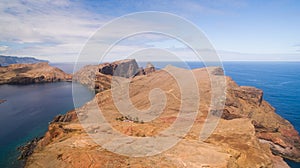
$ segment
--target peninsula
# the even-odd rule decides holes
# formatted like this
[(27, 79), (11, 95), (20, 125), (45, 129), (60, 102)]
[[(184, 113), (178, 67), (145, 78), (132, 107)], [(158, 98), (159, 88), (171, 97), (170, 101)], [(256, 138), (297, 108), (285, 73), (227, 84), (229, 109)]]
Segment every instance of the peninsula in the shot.
[(42, 83), (53, 82), (66, 81), (70, 81), (72, 80), (72, 76), (55, 67), (50, 66), (47, 62), (41, 62), (43, 63), (27, 64), (12, 64), (8, 66), (4, 66), (0, 67), (0, 84), (23, 84)]
[[(131, 59), (129, 66), (125, 66), (120, 71), (123, 77), (130, 77), (130, 100), (137, 109), (146, 109), (150, 107), (149, 92), (155, 88), (160, 88), (166, 94), (167, 104), (159, 117), (149, 122), (134, 122), (123, 122), (132, 120), (121, 115), (115, 105), (109, 84), (112, 78), (111, 73), (103, 73), (103, 65), (86, 67), (77, 73), (76, 80), (87, 85), (94, 79), (96, 85), (91, 86), (98, 91), (94, 99), (79, 108), (80, 116), (74, 110), (54, 118), (43, 138), (34, 141), (34, 148), (29, 148), (32, 152), (27, 156), (26, 167), (68, 167), (194, 167), (288, 167), (283, 158), (300, 162), (300, 138), (298, 133), (290, 123), (278, 115), (273, 107), (263, 99), (263, 91), (253, 87), (237, 85), (231, 78), (226, 76), (226, 102), (221, 118), (214, 132), (204, 141), (199, 141), (199, 133), (210, 111), (209, 107), (212, 89), (209, 81), (210, 77), (216, 78), (223, 77), (222, 69), (215, 67), (201, 68), (192, 70), (197, 82), (200, 97), (199, 108), (201, 112), (197, 116), (193, 126), (186, 136), (172, 148), (157, 155), (146, 157), (129, 157), (117, 154), (109, 151), (94, 142), (81, 125), (78, 117), (85, 118), (96, 103), (106, 120), (117, 130), (125, 135), (137, 137), (151, 137), (166, 129), (176, 120), (180, 106), (180, 90), (174, 78), (163, 69), (153, 71), (148, 74), (136, 75), (131, 73), (135, 63)], [(87, 131), (94, 134), (102, 129), (98, 127), (92, 127)], [(179, 73), (187, 70), (168, 66)], [(119, 64), (106, 64), (105, 67), (113, 67), (125, 62), (119, 62)], [(94, 78), (96, 73), (102, 77)], [(105, 86), (100, 79), (105, 79)], [(113, 70), (115, 68), (107, 68)]]

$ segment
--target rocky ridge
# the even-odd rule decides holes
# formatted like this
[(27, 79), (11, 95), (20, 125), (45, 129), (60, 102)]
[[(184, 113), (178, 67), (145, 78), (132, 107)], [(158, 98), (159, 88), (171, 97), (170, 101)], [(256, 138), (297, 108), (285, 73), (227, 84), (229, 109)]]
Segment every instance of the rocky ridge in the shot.
[(50, 66), (47, 62), (42, 62), (44, 63), (26, 64), (12, 64), (8, 66), (0, 67), (0, 84), (23, 84), (42, 83), (53, 82), (66, 81), (70, 81), (72, 80), (72, 76), (55, 67)]
[(138, 65), (135, 59), (124, 59), (126, 60), (121, 60), (110, 63), (104, 63), (97, 65), (88, 65), (84, 67), (78, 71), (73, 75), (73, 81), (78, 82), (89, 87), (89, 88), (93, 89), (97, 92), (100, 92), (111, 88), (111, 81), (113, 76), (123, 77), (125, 78), (129, 78), (142, 75), (147, 75), (153, 72), (155, 72), (155, 67), (150, 63), (148, 63), (145, 69), (141, 67), (138, 67)]
[[(57, 116), (49, 126), (48, 130), (43, 138), (39, 140), (33, 153), (26, 162), (26, 167), (235, 167), (288, 167), (281, 157), (300, 162), (300, 138), (298, 133), (288, 121), (277, 115), (274, 108), (263, 99), (263, 91), (252, 87), (239, 86), (229, 77), (225, 77), (227, 85), (225, 108), (214, 111), (216, 115), (222, 110), (222, 115), (217, 127), (209, 138), (203, 142), (199, 140), (199, 133), (208, 114), (211, 94), (210, 76), (221, 80), (223, 71), (218, 68), (201, 68), (192, 71), (197, 81), (200, 98), (199, 112), (193, 126), (187, 135), (174, 147), (157, 155), (143, 158), (122, 156), (109, 151), (95, 143), (86, 132), (93, 133), (101, 130), (97, 127), (91, 127), (84, 131), (77, 117), (85, 118), (95, 106), (99, 107), (106, 120), (117, 130), (126, 135), (139, 137), (154, 136), (171, 125), (176, 120), (180, 106), (180, 90), (174, 78), (164, 70), (159, 70), (147, 75), (143, 75), (130, 79), (130, 99), (137, 109), (148, 109), (151, 104), (148, 98), (150, 91), (155, 88), (160, 88), (165, 94), (168, 101), (161, 115), (157, 118), (150, 122), (130, 122), (116, 119), (122, 116), (115, 106), (109, 86), (97, 94), (95, 98), (79, 109), (78, 117), (76, 111), (71, 111), (64, 115)], [(171, 67), (179, 71), (186, 71), (178, 68)]]
[(28, 64), (44, 62), (50, 62), (46, 60), (35, 59), (37, 58), (31, 57), (24, 57), (8, 56), (0, 55), (0, 66), (7, 66), (13, 64)]

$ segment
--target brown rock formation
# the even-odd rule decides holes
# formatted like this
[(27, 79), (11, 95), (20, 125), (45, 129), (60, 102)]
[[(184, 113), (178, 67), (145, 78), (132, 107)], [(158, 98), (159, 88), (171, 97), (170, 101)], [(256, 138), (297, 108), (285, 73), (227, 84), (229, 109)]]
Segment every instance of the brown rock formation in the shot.
[(22, 84), (41, 83), (52, 82), (67, 81), (71, 81), (72, 77), (72, 76), (55, 67), (50, 66), (48, 63), (38, 63), (34, 64), (13, 64), (8, 66), (2, 67), (0, 67), (0, 84)]
[(145, 75), (155, 72), (155, 68), (153, 64), (149, 63), (148, 62), (144, 70)]
[[(77, 116), (75, 111), (71, 111), (64, 115), (56, 117), (53, 122), (49, 125), (49, 129), (44, 138), (39, 141), (33, 153), (27, 160), (26, 167), (147, 167), (289, 167), (280, 156), (294, 160), (298, 162), (300, 157), (299, 150), (299, 136), (291, 124), (276, 114), (274, 108), (261, 98), (263, 94), (261, 90), (250, 87), (240, 87), (230, 78), (226, 76), (227, 86), (227, 98), (223, 115), (217, 127), (211, 136), (203, 142), (199, 140), (199, 133), (207, 116), (209, 110), (211, 88), (208, 73), (214, 74), (213, 78), (222, 78), (220, 71), (213, 68), (192, 70), (198, 83), (200, 98), (199, 112), (193, 126), (189, 132), (185, 137), (181, 137), (182, 140), (172, 148), (157, 155), (146, 157), (129, 157), (116, 154), (105, 149), (93, 141), (83, 129), (77, 118), (83, 119), (89, 114), (91, 109), (99, 107), (104, 117), (111, 125), (115, 129), (124, 134), (131, 136), (144, 137), (154, 136), (169, 127), (176, 120), (180, 108), (181, 96), (179, 88), (174, 78), (164, 70), (156, 71), (148, 75), (143, 75), (132, 79), (130, 83), (130, 99), (137, 109), (148, 109), (151, 104), (148, 98), (150, 91), (155, 88), (159, 88), (164, 92), (167, 99), (167, 104), (160, 116), (149, 122), (130, 122), (117, 119), (122, 117), (113, 101), (112, 94), (109, 90), (98, 93), (93, 100), (77, 110), (80, 110)], [(99, 127), (90, 126), (86, 131), (90, 133), (97, 133)]]
[(99, 72), (106, 75), (116, 76), (123, 77), (127, 78), (135, 76), (138, 72), (139, 67), (138, 66), (137, 62), (133, 59), (125, 59), (127, 60), (122, 60), (116, 61), (112, 63), (108, 63), (100, 64), (99, 67)]
[(0, 99), (0, 104), (6, 102), (6, 100), (4, 100)]
[(92, 89), (93, 89), (97, 92), (100, 92), (105, 90), (110, 89), (112, 76), (115, 76), (127, 78), (143, 75), (149, 74), (155, 71), (155, 69), (153, 65), (149, 63), (148, 63), (146, 68), (144, 69), (140, 67), (140, 69), (135, 59), (127, 59), (125, 60), (121, 60), (110, 63), (105, 63), (97, 65), (88, 65), (84, 67), (74, 74), (73, 79), (75, 81), (85, 85)]
[(262, 99), (263, 94), (262, 90), (257, 89), (252, 87), (243, 87), (245, 86), (238, 87), (229, 85), (226, 104), (225, 110), (224, 110), (227, 115), (232, 115), (237, 116), (240, 118), (247, 118), (251, 119), (256, 131), (256, 136), (264, 143), (268, 143), (271, 147), (272, 152), (277, 155), (293, 160), (300, 162), (300, 138), (297, 131), (294, 128), (287, 120), (285, 120), (275, 113), (275, 109), (268, 103)]

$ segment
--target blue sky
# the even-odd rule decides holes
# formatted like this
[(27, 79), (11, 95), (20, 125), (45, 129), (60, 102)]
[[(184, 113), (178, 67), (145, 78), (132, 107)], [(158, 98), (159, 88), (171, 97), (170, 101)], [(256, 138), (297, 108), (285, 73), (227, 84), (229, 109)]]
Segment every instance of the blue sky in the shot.
[[(189, 0), (181, 1), (177, 0), (173, 1), (169, 0), (164, 1), (160, 0), (155, 0), (149, 1), (145, 0), (133, 1), (129, 0), (107, 1), (91, 0), (93, 1), (45, 0), (36, 1), (32, 0), (2, 0), (0, 3), (0, 55), (34, 56), (38, 58), (47, 59), (53, 62), (73, 62), (90, 36), (102, 26), (111, 20), (116, 18), (133, 12), (156, 11), (169, 12), (180, 16), (190, 21), (199, 27), (206, 35), (215, 48), (222, 59), (226, 61), (235, 60), (243, 61), (248, 60), (300, 61), (300, 1), (294, 0), (283, 0), (265, 1), (253, 0), (249, 1), (239, 0), (209, 0), (197, 1)], [(116, 47), (115, 55), (127, 53), (127, 48), (131, 52), (148, 46), (169, 49), (176, 47), (183, 48), (179, 43), (166, 38), (154, 38), (146, 35), (141, 38), (135, 38), (123, 43)], [(184, 58), (188, 58), (188, 53), (182, 53)]]

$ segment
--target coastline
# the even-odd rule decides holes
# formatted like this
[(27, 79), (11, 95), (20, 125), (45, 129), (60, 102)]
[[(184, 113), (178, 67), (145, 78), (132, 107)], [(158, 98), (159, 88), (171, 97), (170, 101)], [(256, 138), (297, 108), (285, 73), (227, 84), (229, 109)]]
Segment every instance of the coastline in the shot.
[(1, 67), (0, 68), (0, 84), (24, 84), (22, 85), (37, 83), (49, 83), (53, 82), (70, 81), (72, 80), (72, 75), (66, 73), (60, 69), (55, 67), (50, 66), (48, 62), (42, 62), (44, 63), (24, 64), (12, 64), (7, 66)]
[[(66, 73), (62, 70), (53, 66), (49, 66), (48, 62), (36, 63), (13, 64), (6, 66), (1, 66), (0, 68), (1, 74), (0, 79), (0, 86), (7, 89), (14, 88), (23, 89), (27, 88), (29, 89), (27, 94), (31, 94), (30, 90), (37, 88), (43, 88), (49, 85), (50, 86), (62, 86), (66, 85), (72, 86), (72, 76)], [(33, 151), (33, 150), (41, 135), (43, 135), (46, 130), (46, 127), (44, 131), (39, 134), (33, 133), (32, 140), (25, 140), (28, 142), (23, 142), (15, 147), (14, 147), (16, 151), (7, 151), (14, 157), (20, 161), (16, 161), (10, 160), (13, 158), (7, 158), (12, 163), (2, 163), (0, 164), (9, 165), (15, 167), (24, 166), (27, 158)], [(10, 97), (9, 93), (6, 93), (0, 97), (6, 98), (0, 100), (0, 105), (4, 104), (4, 109), (9, 108), (6, 110), (10, 111), (10, 104), (16, 104), (14, 98), (8, 98)], [(15, 143), (13, 143), (5, 148), (8, 149), (3, 149), (4, 151), (9, 149)], [(11, 133), (6, 131), (2, 134), (9, 134)], [(39, 138), (34, 138), (36, 134)], [(55, 114), (60, 111), (54, 111)], [(8, 99), (12, 101), (7, 102)], [(9, 156), (6, 154), (2, 156)], [(0, 142), (6, 144), (6, 142)], [(14, 110), (10, 112), (15, 112)], [(51, 119), (54, 117), (52, 115)]]
[(38, 143), (38, 141), (42, 139), (43, 137), (42, 135), (41, 137), (33, 138), (35, 139), (31, 140), (24, 145), (19, 146), (17, 149), (20, 153), (19, 157), (18, 155), (18, 160), (21, 161), (21, 167), (25, 167), (26, 162), (28, 157), (33, 153), (35, 148)]
[(0, 124), (3, 129), (0, 133), (0, 142), (3, 147), (1, 150), (0, 167), (20, 167), (23, 161), (17, 161), (21, 153), (16, 149), (19, 147), (26, 144), (37, 137), (40, 137), (44, 135), (48, 128), (48, 123), (53, 120), (53, 118), (59, 114), (64, 114), (70, 110), (74, 109), (74, 103), (72, 97), (72, 87), (77, 90), (81, 90), (81, 95), (83, 95), (83, 99), (77, 105), (83, 104), (88, 101), (94, 94), (87, 88), (81, 84), (68, 82), (55, 82), (53, 83), (44, 83), (24, 85), (0, 85), (1, 96), (7, 100), (5, 103), (0, 104), (1, 111), (0, 115), (2, 120)]
[(52, 116), (52, 118), (53, 118), (53, 117)]
[[(62, 121), (58, 122), (57, 124), (57, 122), (53, 124), (56, 125), (58, 125), (56, 124), (60, 125), (60, 123), (65, 123), (63, 125), (68, 125), (69, 122), (73, 123), (74, 121), (60, 122)], [(262, 134), (258, 136), (261, 136), (261, 138), (266, 139), (266, 137)], [(261, 127), (261, 126), (258, 125), (258, 127), (262, 128)], [(72, 134), (72, 130), (71, 133), (69, 134)], [(260, 99), (259, 97), (258, 100)], [(54, 141), (55, 143), (55, 138)], [(270, 140), (269, 138), (268, 141)], [(45, 140), (48, 141), (50, 140)], [(31, 162), (32, 164), (32, 159)], [(244, 92), (244, 91), (243, 90), (243, 92)], [(252, 91), (251, 90), (251, 92), (252, 92)], [(249, 91), (249, 93), (250, 93), (250, 92)], [(256, 94), (256, 93), (255, 92), (255, 94)], [(243, 96), (242, 95), (242, 97), (243, 97)], [(260, 104), (260, 103), (259, 102), (259, 104)], [(76, 121), (76, 120), (75, 119), (75, 121)], [(284, 122), (285, 122), (285, 121), (284, 120)], [(53, 126), (52, 125), (52, 127), (53, 127)], [(56, 127), (57, 126), (55, 126), (55, 127)], [(64, 127), (65, 126), (63, 126), (63, 127)], [(63, 135), (62, 134), (62, 136), (63, 136)], [(47, 138), (46, 137), (46, 139), (47, 139)], [(271, 140), (272, 140), (272, 139), (271, 138)], [(45, 142), (45, 141), (44, 140), (44, 142)]]

